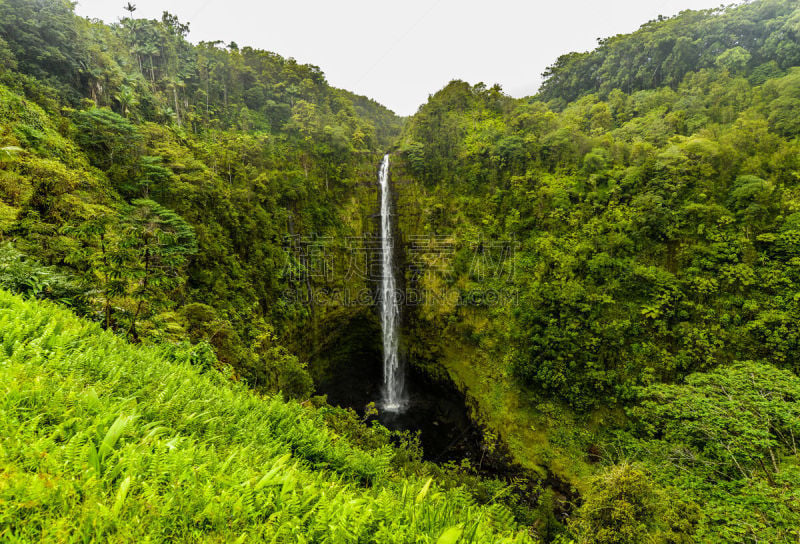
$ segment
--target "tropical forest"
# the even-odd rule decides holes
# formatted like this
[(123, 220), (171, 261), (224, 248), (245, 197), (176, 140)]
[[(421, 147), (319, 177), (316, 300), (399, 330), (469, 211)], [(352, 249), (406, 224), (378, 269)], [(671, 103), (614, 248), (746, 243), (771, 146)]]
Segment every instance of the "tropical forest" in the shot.
[(334, 86), (318, 66), (237, 42), (195, 41), (183, 13), (141, 18), (134, 3), (119, 6), (113, 23), (78, 15), (70, 0), (0, 0), (0, 543), (100, 543), (653, 544), (800, 543), (800, 5), (794, 0), (756, 0), (640, 21), (637, 31), (596, 40), (594, 50), (554, 55), (537, 89), (515, 98), (497, 84), (452, 80), (409, 116), (399, 116), (375, 99)]

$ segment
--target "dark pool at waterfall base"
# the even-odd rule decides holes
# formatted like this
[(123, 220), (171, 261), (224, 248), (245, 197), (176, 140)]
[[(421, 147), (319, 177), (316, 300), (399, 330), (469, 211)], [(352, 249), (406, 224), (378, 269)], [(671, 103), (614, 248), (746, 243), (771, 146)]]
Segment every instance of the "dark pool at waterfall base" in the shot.
[(383, 425), (392, 430), (420, 431), (420, 439), (426, 459), (439, 462), (469, 458), (479, 462), (482, 439), (480, 431), (470, 419), (462, 395), (457, 391), (420, 380), (407, 380), (408, 388), (415, 387), (402, 412), (379, 411), (378, 419)]
[[(440, 463), (468, 459), (481, 475), (508, 480), (531, 477), (525, 496), (533, 505), (538, 495), (537, 477), (516, 465), (502, 446), (494, 448), (491, 454), (485, 453), (481, 429), (470, 418), (464, 395), (452, 384), (433, 381), (410, 365), (406, 365), (405, 384), (408, 401), (402, 414), (379, 411), (378, 421), (391, 430), (419, 432), (425, 460)], [(318, 393), (327, 395), (329, 404), (351, 408), (362, 414), (370, 401), (378, 405), (381, 397), (382, 361), (380, 350), (368, 342), (338, 344), (341, 351), (336, 371), (329, 373), (324, 382), (318, 384)], [(563, 500), (559, 516), (566, 516), (575, 493), (569, 484), (550, 474), (542, 484), (554, 489)], [(355, 340), (356, 330), (362, 340), (370, 338), (370, 328), (350, 327), (348, 340)], [(332, 346), (328, 354), (338, 351)]]
[(402, 412), (388, 412), (380, 409), (380, 385), (382, 379), (380, 361), (375, 361), (374, 366), (377, 372), (370, 372), (371, 365), (357, 365), (350, 367), (349, 372), (345, 369), (319, 386), (320, 393), (327, 394), (330, 404), (352, 408), (361, 414), (369, 403), (374, 402), (378, 407), (379, 413), (377, 417), (381, 424), (392, 430), (419, 432), (425, 459), (433, 461), (442, 462), (467, 458), (476, 463), (480, 462), (482, 438), (480, 430), (471, 420), (463, 395), (453, 385), (442, 385), (420, 375), (410, 368), (405, 378), (407, 401)]

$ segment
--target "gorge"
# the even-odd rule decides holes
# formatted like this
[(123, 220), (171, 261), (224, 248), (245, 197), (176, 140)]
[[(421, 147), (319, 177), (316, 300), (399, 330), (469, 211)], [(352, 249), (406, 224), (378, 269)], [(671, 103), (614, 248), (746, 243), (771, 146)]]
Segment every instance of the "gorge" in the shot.
[(129, 3), (114, 24), (75, 16), (73, 3), (62, 0), (0, 0), (0, 413), (0, 541), (290, 542), (472, 544), (796, 543), (800, 517), (800, 376), (800, 11), (795, 0), (762, 0), (655, 19), (635, 31), (599, 41), (595, 49), (554, 58), (536, 95), (514, 98), (497, 85), (451, 80), (408, 117), (328, 82), (320, 67), (233, 42), (191, 42), (188, 24), (171, 14), (148, 20)]
[[(481, 427), (474, 421), (468, 398), (447, 376), (427, 371), (417, 365), (405, 366), (401, 352), (401, 338), (404, 312), (409, 319), (416, 309), (403, 306), (409, 302), (398, 279), (406, 274), (406, 260), (403, 254), (409, 248), (395, 220), (402, 217), (396, 213), (391, 181), (391, 156), (387, 153), (382, 158), (377, 170), (377, 201), (375, 238), (379, 241), (375, 248), (380, 266), (371, 279), (376, 285), (375, 306), (360, 307), (358, 317), (348, 322), (345, 334), (339, 333), (335, 342), (339, 347), (329, 346), (322, 350), (332, 358), (334, 366), (318, 381), (318, 390), (334, 405), (353, 409), (360, 414), (365, 414), (367, 406), (374, 402), (378, 414), (372, 418), (393, 431), (418, 433), (424, 458), (441, 462), (468, 459), (480, 465), (485, 474), (521, 474), (506, 457), (487, 455)], [(380, 335), (380, 342), (374, 342), (374, 335)]]

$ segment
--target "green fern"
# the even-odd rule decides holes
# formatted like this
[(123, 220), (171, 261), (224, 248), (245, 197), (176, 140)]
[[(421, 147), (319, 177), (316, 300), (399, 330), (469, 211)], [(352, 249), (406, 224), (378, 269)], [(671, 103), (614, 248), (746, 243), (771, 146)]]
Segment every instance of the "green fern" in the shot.
[(529, 535), (516, 529), (508, 510), (498, 506), (480, 507), (460, 489), (442, 491), (433, 479), (406, 478), (392, 472), (390, 449), (365, 452), (328, 430), (317, 411), (277, 397), (265, 399), (213, 372), (203, 372), (189, 363), (165, 355), (165, 348), (132, 346), (50, 304), (24, 300), (0, 290), (0, 390), (0, 467), (2, 471), (0, 540), (23, 542), (56, 541), (244, 542), (395, 543), (503, 542), (531, 543)]

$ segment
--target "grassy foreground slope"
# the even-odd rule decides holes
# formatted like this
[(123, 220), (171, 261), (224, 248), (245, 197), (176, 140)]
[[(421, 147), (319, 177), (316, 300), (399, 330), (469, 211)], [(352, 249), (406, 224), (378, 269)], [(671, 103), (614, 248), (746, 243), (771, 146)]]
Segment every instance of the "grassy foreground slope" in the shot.
[(442, 544), (460, 542), (531, 542), (530, 537), (514, 528), (503, 506), (478, 507), (462, 490), (441, 491), (429, 480), (401, 478), (390, 468), (391, 451), (363, 452), (329, 430), (314, 411), (297, 403), (259, 397), (215, 371), (204, 371), (191, 363), (192, 353), (159, 347), (135, 347), (54, 305), (28, 301), (0, 290), (0, 540), (13, 542), (56, 541), (360, 542), (413, 542)]

